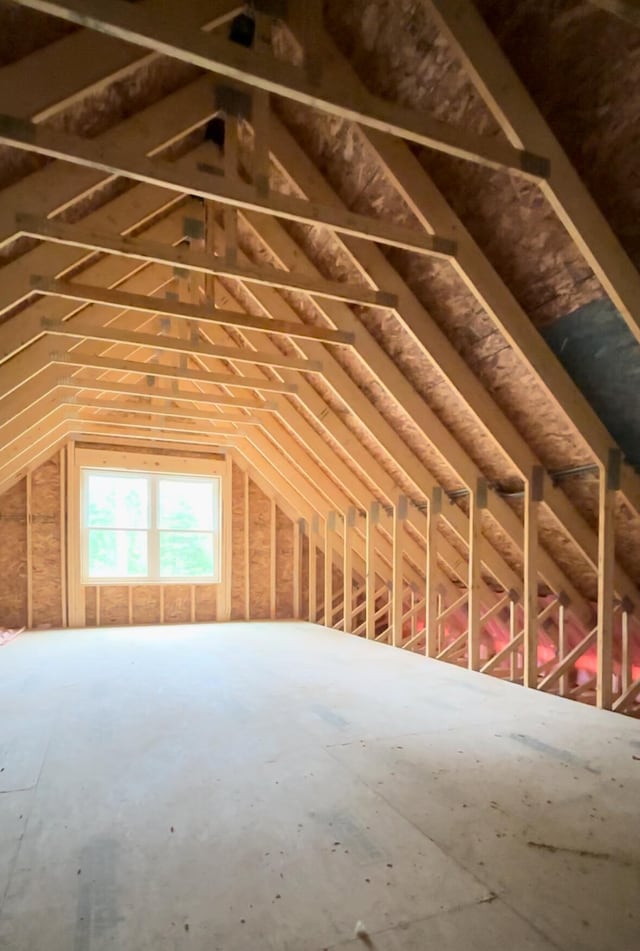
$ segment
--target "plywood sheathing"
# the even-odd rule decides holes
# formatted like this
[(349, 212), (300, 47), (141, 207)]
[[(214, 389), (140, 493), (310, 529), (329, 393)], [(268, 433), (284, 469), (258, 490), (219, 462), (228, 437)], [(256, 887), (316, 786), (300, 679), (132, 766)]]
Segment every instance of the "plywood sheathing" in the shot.
[[(431, 150), (417, 149), (418, 156), (507, 283), (537, 323), (572, 310), (604, 293), (537, 187), (512, 176), (444, 156)], [(357, 70), (366, 76), (367, 85), (379, 95), (393, 99), (480, 134), (502, 136), (495, 123), (419, 0), (359, 0), (345, 5), (333, 0), (327, 4), (327, 21), (334, 39), (351, 58)]]
[(572, 3), (555, 0), (476, 0), (488, 24), (593, 195), (631, 258), (640, 267), (640, 197), (637, 166), (637, 96), (640, 85), (640, 32), (589, 2)]
[(161, 596), (161, 588), (157, 585), (134, 585), (131, 592), (132, 602), (132, 624), (145, 624), (159, 621), (161, 610), (160, 602)]
[[(538, 323), (601, 295), (602, 290), (538, 190), (501, 173), (495, 173), (425, 150), (418, 150), (421, 161), (524, 307)], [(584, 447), (573, 430), (449, 266), (392, 249), (387, 256), (546, 467), (551, 470), (585, 462)], [(355, 4), (330, 15), (334, 37), (366, 75), (367, 84), (375, 91), (429, 109), (430, 113), (462, 121), (484, 134), (497, 133), (493, 121), (446, 49), (415, 4), (401, 4), (403, 17), (379, 14), (385, 3)], [(353, 127), (292, 103), (278, 102), (278, 113), (351, 209), (376, 215), (382, 207), (398, 220), (403, 220), (403, 204), (375, 169), (375, 157), (369, 149), (367, 159)], [(509, 488), (515, 474), (501, 459), (464, 404), (454, 394), (436, 369), (426, 362), (407, 333), (386, 315), (362, 308), (358, 314), (487, 477)], [(551, 527), (542, 534), (542, 542), (555, 557), (555, 543), (570, 576), (590, 591), (594, 580), (576, 546)], [(327, 253), (330, 268), (345, 269), (328, 250), (332, 239), (325, 236), (317, 245), (317, 260)], [(378, 32), (375, 23), (386, 24), (380, 31), (381, 51), (357, 30)], [(277, 46), (283, 56), (293, 50), (285, 30), (279, 33)], [(636, 539), (626, 535), (619, 546), (633, 556)], [(295, 228), (296, 238), (309, 244), (309, 232)], [(447, 489), (441, 471), (421, 457)], [(402, 41), (393, 32), (409, 25)], [(475, 174), (489, 176), (489, 182), (472, 179)], [(640, 560), (636, 554), (635, 577), (639, 576)], [(361, 168), (370, 169), (366, 182)], [(580, 494), (572, 498), (580, 509)], [(504, 534), (494, 525), (495, 537)], [(401, 43), (411, 46), (409, 54)]]
[(286, 516), (279, 507), (276, 507), (276, 616), (282, 618), (293, 617), (293, 534), (295, 526), (291, 519)]
[[(42, 123), (46, 127), (90, 138), (97, 136), (122, 123), (133, 132), (144, 122), (144, 110), (186, 85), (198, 75), (199, 71), (168, 57), (156, 57), (123, 77), (84, 97)], [(70, 169), (69, 173), (93, 183), (103, 178), (104, 184), (91, 184), (86, 193), (58, 215), (61, 220), (75, 221), (135, 186), (125, 178), (111, 178), (86, 170)], [(51, 159), (17, 149), (0, 146), (0, 187), (5, 188), (27, 175), (52, 163)], [(35, 240), (20, 238), (0, 249), (0, 261), (10, 261), (39, 243)], [(185, 148), (186, 139), (178, 150)]]
[[(387, 257), (470, 366), (548, 468), (584, 462), (584, 450), (580, 440), (509, 345), (449, 264), (395, 250), (387, 252)], [(278, 112), (348, 206), (361, 213), (380, 215), (382, 207), (386, 219), (409, 221), (406, 206), (379, 170), (363, 182), (361, 168), (376, 169), (376, 158), (353, 127), (305, 107), (280, 102)], [(489, 479), (506, 484), (517, 475), (496, 450), (492, 441), (479, 427), (471, 411), (451, 389), (441, 372), (429, 361), (400, 320), (385, 312), (359, 308), (357, 314), (402, 370), (417, 391), (434, 410)], [(316, 249), (316, 259), (329, 254), (331, 267), (336, 266), (337, 250), (329, 248), (333, 240), (325, 236)], [(501, 189), (512, 195), (510, 176), (502, 176)], [(501, 242), (514, 243), (498, 228)], [(301, 229), (290, 227), (297, 240), (301, 240)]]
[(25, 625), (27, 613), (27, 531), (26, 508), (26, 480), (23, 479), (0, 497), (0, 576), (4, 582), (0, 587), (0, 626), (9, 627), (20, 627)]
[(61, 626), (62, 622), (61, 526), (60, 511), (60, 482), (59, 459), (58, 455), (34, 471), (31, 477), (31, 538), (33, 627), (41, 625)]
[(249, 487), (249, 515), (250, 527), (249, 548), (250, 570), (250, 606), (252, 619), (264, 619), (270, 616), (270, 526), (271, 508), (270, 499), (251, 481)]
[(129, 590), (127, 585), (101, 585), (99, 593), (100, 603), (100, 619), (98, 623), (102, 625), (108, 626), (112, 625), (121, 626), (128, 624), (129, 614)]
[(231, 583), (231, 620), (244, 619), (246, 614), (245, 609), (245, 593), (247, 581), (245, 574), (245, 482), (244, 473), (234, 462), (232, 468), (231, 514), (232, 522), (232, 560)]

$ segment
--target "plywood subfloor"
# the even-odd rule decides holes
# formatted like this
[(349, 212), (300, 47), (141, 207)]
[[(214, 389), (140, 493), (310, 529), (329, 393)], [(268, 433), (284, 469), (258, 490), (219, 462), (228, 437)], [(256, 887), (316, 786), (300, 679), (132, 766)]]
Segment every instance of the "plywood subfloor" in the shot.
[(0, 650), (0, 947), (18, 951), (162, 951), (353, 950), (367, 946), (353, 938), (355, 923), (362, 920), (377, 951), (450, 951), (632, 949), (640, 941), (639, 723), (302, 623), (235, 624), (26, 634)]

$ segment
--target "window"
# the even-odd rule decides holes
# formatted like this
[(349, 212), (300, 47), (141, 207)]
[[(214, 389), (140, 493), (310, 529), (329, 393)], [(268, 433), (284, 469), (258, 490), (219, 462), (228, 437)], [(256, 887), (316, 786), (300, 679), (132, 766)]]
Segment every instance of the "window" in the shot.
[(82, 574), (84, 583), (127, 581), (160, 583), (182, 581), (216, 583), (220, 582), (220, 515), (221, 481), (219, 477), (209, 477), (82, 468)]

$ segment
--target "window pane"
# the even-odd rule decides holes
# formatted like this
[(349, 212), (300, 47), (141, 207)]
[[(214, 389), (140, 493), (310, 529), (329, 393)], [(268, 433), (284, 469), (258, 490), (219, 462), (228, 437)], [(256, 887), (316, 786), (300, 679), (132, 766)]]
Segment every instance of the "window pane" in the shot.
[(144, 577), (148, 574), (147, 555), (147, 533), (140, 531), (118, 531), (98, 529), (91, 529), (89, 533), (88, 560), (88, 577), (97, 579), (102, 578), (111, 578)]
[(164, 578), (175, 577), (212, 577), (214, 574), (213, 535), (209, 533), (200, 533), (160, 532), (159, 536), (160, 554), (160, 576)]
[(214, 521), (215, 508), (214, 503), (214, 493), (217, 488), (217, 481), (200, 480), (160, 479), (158, 485), (158, 529), (211, 531), (217, 527)]
[(87, 477), (87, 526), (92, 527), (131, 529), (139, 529), (146, 528), (148, 523), (148, 483), (146, 477), (131, 477), (116, 475), (89, 473)]

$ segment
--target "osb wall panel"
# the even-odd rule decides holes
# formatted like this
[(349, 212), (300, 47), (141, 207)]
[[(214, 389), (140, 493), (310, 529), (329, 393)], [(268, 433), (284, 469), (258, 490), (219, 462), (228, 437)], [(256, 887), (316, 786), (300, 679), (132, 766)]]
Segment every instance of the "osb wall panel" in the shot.
[[(161, 585), (129, 585), (88, 586), (84, 588), (86, 626), (140, 624), (205, 622), (219, 620), (216, 586), (183, 584)], [(33, 626), (59, 627), (62, 623), (62, 547), (60, 513), (60, 480), (59, 459), (57, 455), (31, 473), (31, 543)], [(25, 479), (0, 497), (0, 530), (3, 543), (0, 547), (0, 626), (15, 627), (26, 626), (28, 595), (27, 568), (27, 487)], [(257, 619), (270, 617), (270, 580), (271, 502), (251, 480), (249, 486), (251, 617)], [(234, 464), (232, 471), (232, 523), (231, 618), (240, 619), (245, 617), (245, 577), (244, 472)], [(279, 618), (293, 617), (293, 522), (277, 508), (276, 537), (277, 546), (276, 567), (277, 586), (276, 613)], [(319, 593), (323, 581), (319, 566)]]
[(232, 559), (231, 582), (231, 620), (244, 619), (245, 613), (246, 568), (244, 519), (245, 509), (245, 474), (235, 463), (232, 468)]
[(24, 479), (0, 497), (0, 528), (2, 539), (0, 549), (0, 624), (9, 627), (18, 627), (26, 624), (27, 607), (27, 538), (26, 515), (26, 480)]
[(217, 602), (216, 589), (211, 586), (197, 586), (195, 590), (195, 622), (205, 622), (217, 620)]
[(124, 625), (128, 624), (129, 614), (129, 595), (128, 586), (122, 585), (116, 586), (100, 586), (100, 610), (98, 623), (105, 626), (118, 625)]
[(187, 584), (179, 585), (167, 585), (163, 586), (164, 607), (164, 623), (188, 623), (191, 618), (191, 586)]
[(132, 613), (132, 624), (141, 624), (150, 623), (149, 619), (151, 618), (156, 620), (160, 618), (161, 606), (160, 607), (161, 593), (160, 586), (156, 585), (133, 585), (131, 591)]
[(276, 507), (276, 616), (280, 618), (293, 618), (293, 555), (294, 533), (298, 528), (280, 509)]
[(33, 622), (34, 628), (43, 625), (60, 626), (62, 622), (61, 528), (60, 509), (60, 456), (56, 456), (34, 471), (31, 478), (31, 520), (32, 598)]
[(249, 521), (250, 525), (249, 540), (250, 586), (250, 611), (252, 619), (265, 618), (270, 617), (270, 532), (271, 504), (269, 498), (251, 481), (249, 487)]

